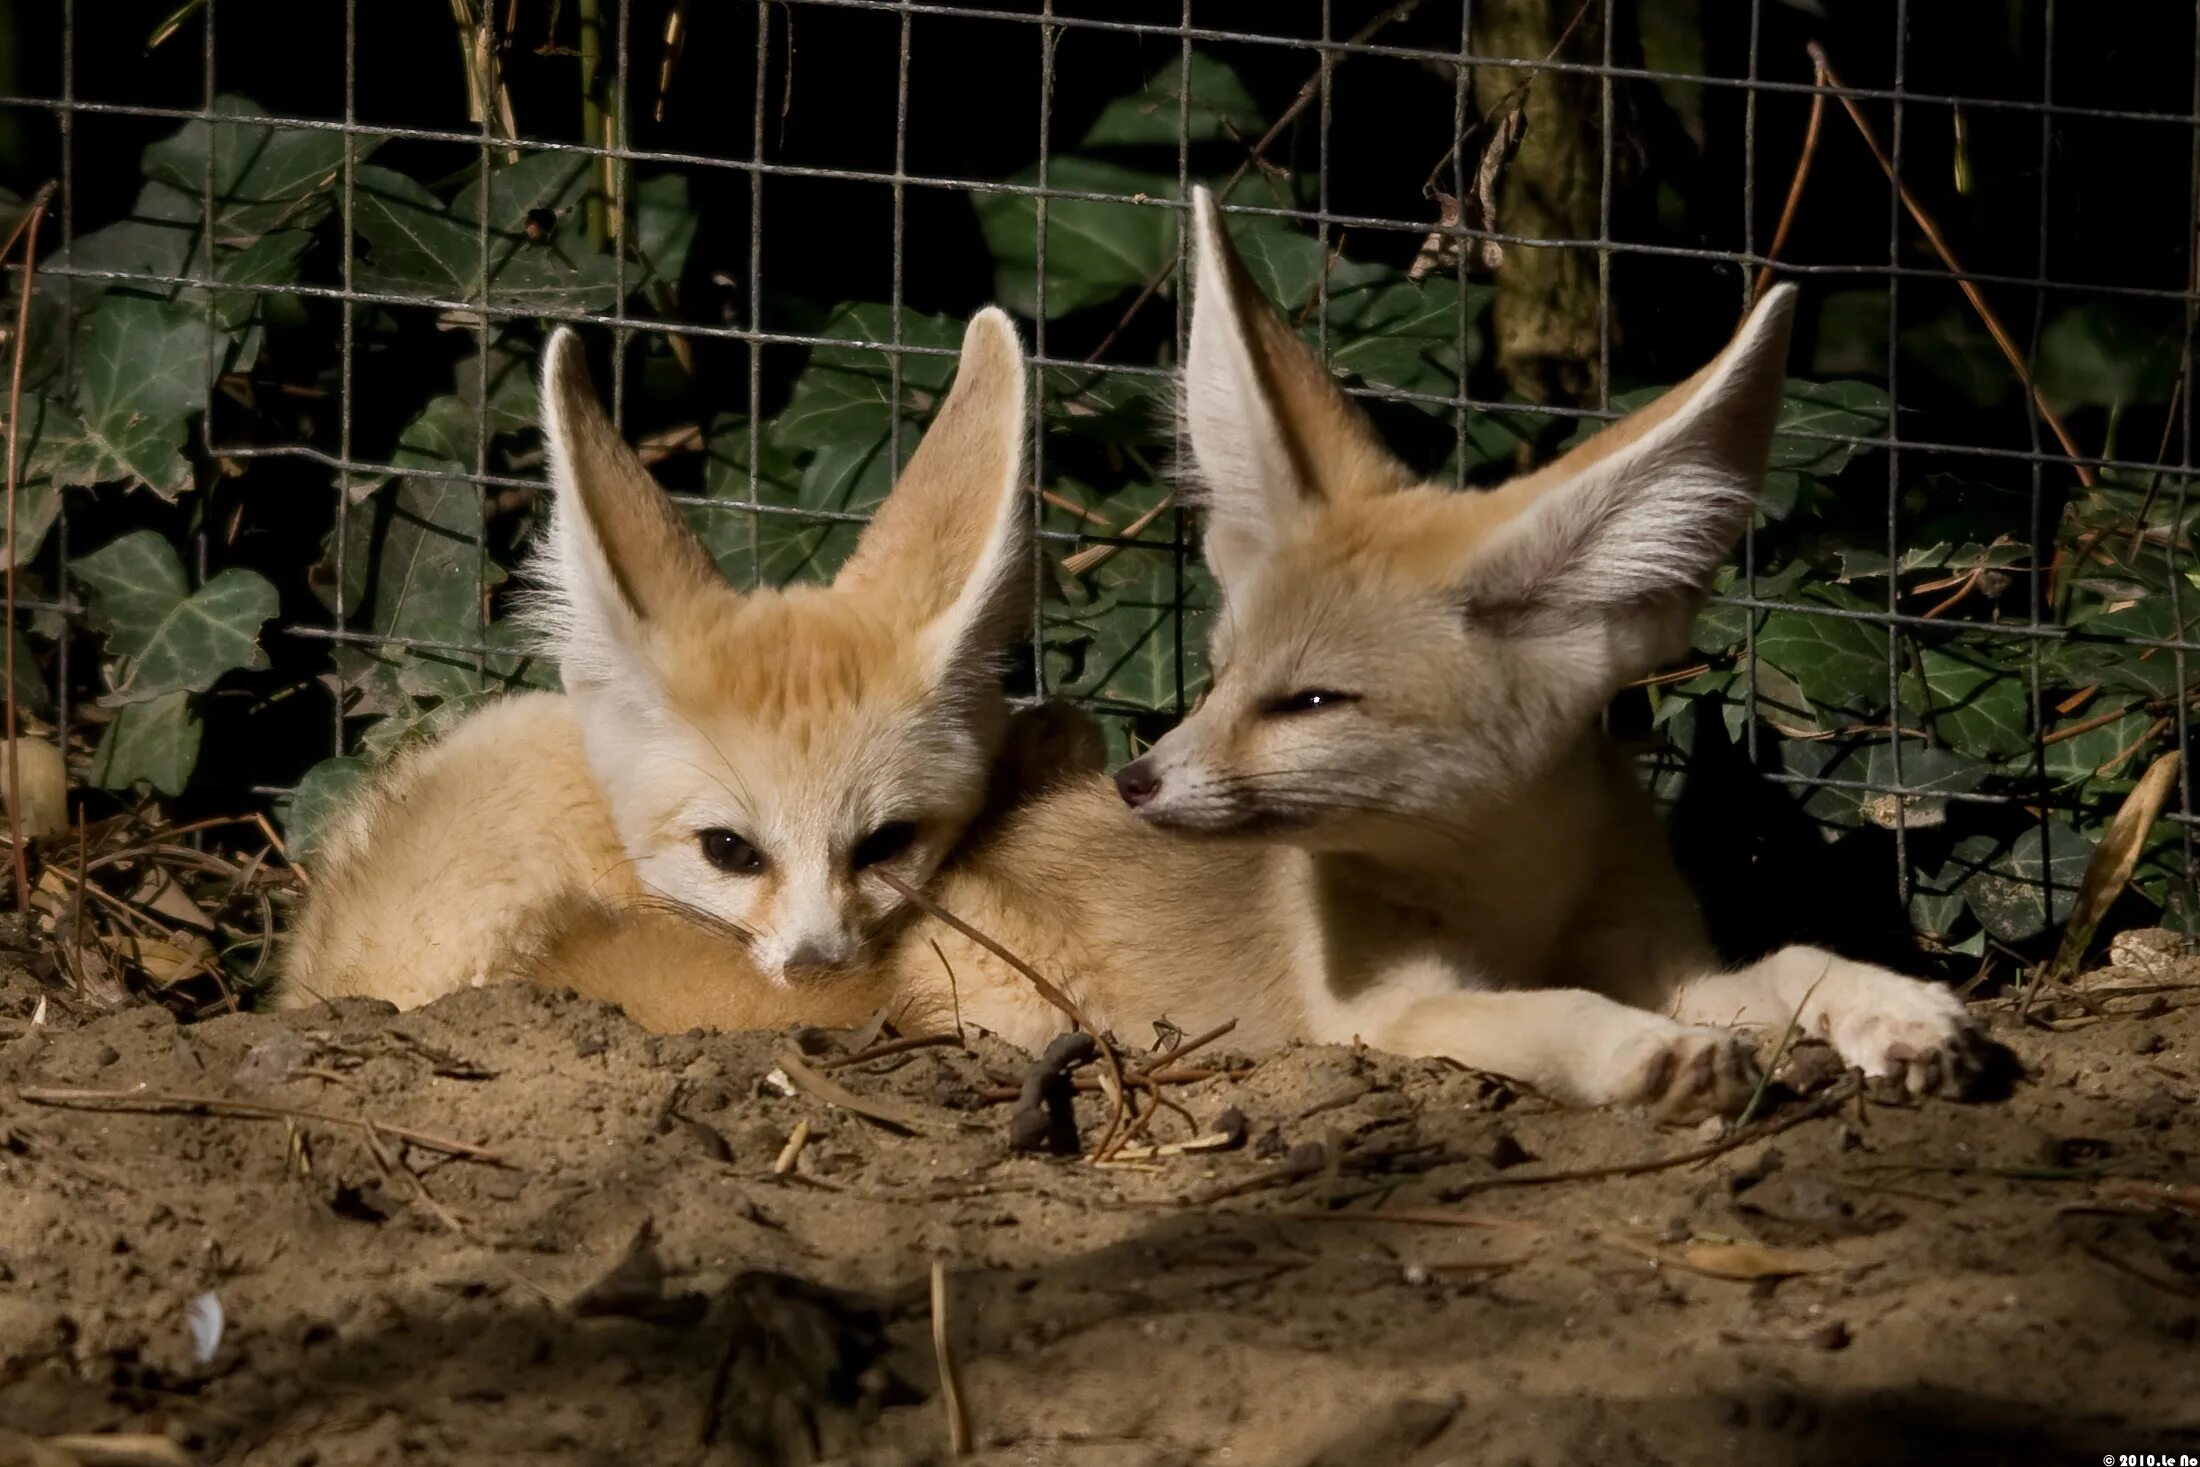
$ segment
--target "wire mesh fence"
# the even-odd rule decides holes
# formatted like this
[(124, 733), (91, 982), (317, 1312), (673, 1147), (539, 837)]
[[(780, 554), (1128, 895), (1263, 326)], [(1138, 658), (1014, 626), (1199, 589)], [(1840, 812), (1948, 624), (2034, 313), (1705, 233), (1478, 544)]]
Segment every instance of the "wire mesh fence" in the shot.
[[(1417, 470), (1470, 491), (1531, 465), (1694, 370), (1774, 275), (1805, 286), (1803, 325), (1762, 515), (1700, 624), (1691, 655), (1615, 705), (1701, 874), (1749, 924), (1795, 904), (1970, 957), (2049, 941), (2104, 826), (2155, 760), (2188, 751), (2192, 332), (2200, 73), (2192, 8), (2137, 3), (2107, 25), (2058, 26), (2055, 5), (1817, 7), (1783, 0), (1317, 0), (1255, 8), (1189, 0), (978, 5), (812, 0), (701, 7), (674, 0), (288, 6), (214, 0), (127, 17), (57, 0), (0, 7), (0, 235), (51, 178), (51, 218), (10, 266), (9, 346), (25, 363), (15, 437), (15, 697), (24, 716), (78, 744), (92, 782), (199, 803), (272, 800), (301, 844), (374, 757), (512, 688), (556, 683), (522, 646), (508, 608), (543, 483), (530, 373), (547, 322), (585, 323), (618, 414), (730, 576), (749, 585), (829, 576), (950, 380), (960, 320), (991, 299), (1020, 317), (1033, 355), (1040, 602), (1015, 690), (1086, 702), (1124, 755), (1197, 698), (1214, 595), (1171, 490), (1168, 385), (1188, 324), (1180, 217), (1193, 183), (1216, 187), (1253, 273)], [(2130, 920), (2191, 921), (2193, 796), (2182, 772), (2125, 899)]]

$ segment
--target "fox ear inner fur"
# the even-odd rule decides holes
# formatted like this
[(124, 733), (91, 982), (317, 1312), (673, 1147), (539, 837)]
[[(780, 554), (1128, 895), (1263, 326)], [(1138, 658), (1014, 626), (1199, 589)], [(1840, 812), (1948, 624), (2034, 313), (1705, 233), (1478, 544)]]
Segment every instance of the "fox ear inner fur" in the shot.
[(1195, 260), (1195, 303), (1185, 365), (1182, 406), (1196, 472), (1198, 498), (1205, 510), (1205, 556), (1226, 591), (1272, 549), (1294, 516), (1312, 504), (1390, 491), (1412, 483), (1412, 473), (1387, 449), (1358, 405), (1341, 391), (1323, 364), (1261, 293), (1232, 244), (1214, 196), (1204, 187), (1194, 189), (1191, 213)]
[(1468, 565), (1461, 596), (1471, 614), (1516, 635), (1603, 633), (1614, 645), (1620, 675), (1632, 676), (1681, 651), (1710, 577), (1747, 526), (1757, 500), (1782, 397), (1795, 288), (1784, 284), (1765, 295), (1725, 349), (1693, 377), (1535, 473), (1493, 492), (1520, 505), (1485, 541)]
[(1026, 431), (1025, 364), (1014, 325), (1003, 311), (989, 307), (974, 316), (966, 330), (954, 383), (912, 457), (834, 582), (836, 590), (882, 599), (896, 617), (921, 631), (928, 658), (943, 681), (968, 673), (989, 682), (996, 674), (994, 652), (1028, 616), (1032, 588), (1029, 558), (1033, 525), (1024, 451)]
[(560, 328), (545, 348), (541, 398), (554, 498), (541, 578), (544, 587), (531, 611), (570, 688), (614, 691), (636, 686), (637, 669), (644, 665), (648, 626), (681, 615), (703, 597), (734, 595), (675, 506), (606, 415), (589, 377), (585, 349), (573, 329)]
[[(954, 383), (921, 443), (835, 582), (835, 590), (873, 599), (916, 637), (944, 685), (964, 678), (983, 685), (997, 675), (995, 652), (1029, 613), (1032, 521), (1023, 447), (1026, 428), (1023, 357), (1013, 324), (1000, 310), (978, 312), (967, 330)], [(649, 627), (693, 611), (707, 598), (737, 597), (674, 505), (605, 414), (589, 378), (584, 347), (575, 331), (561, 327), (546, 346), (540, 396), (555, 499), (532, 616), (571, 689), (646, 703), (653, 684), (646, 674)]]
[[(1709, 577), (1745, 528), (1757, 497), (1781, 400), (1795, 289), (1785, 284), (1767, 293), (1723, 352), (1687, 381), (1541, 470), (1460, 504), (1459, 526), (1470, 549), (1459, 572), (1458, 599), (1477, 623), (1508, 635), (1578, 634), (1605, 645), (1610, 674), (1629, 677), (1680, 651)], [(1313, 509), (1409, 488), (1414, 476), (1384, 447), (1367, 418), (1260, 292), (1234, 249), (1214, 198), (1201, 188), (1193, 198), (1196, 294), (1184, 385), (1184, 411), (1204, 505), (1206, 557), (1228, 595)]]

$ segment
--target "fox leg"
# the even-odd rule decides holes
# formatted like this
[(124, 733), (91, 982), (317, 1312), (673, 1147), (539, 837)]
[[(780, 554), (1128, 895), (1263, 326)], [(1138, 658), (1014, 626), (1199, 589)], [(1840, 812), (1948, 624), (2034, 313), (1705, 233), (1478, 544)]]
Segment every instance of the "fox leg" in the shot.
[(1782, 1031), (1793, 1021), (1803, 1034), (1827, 1039), (1846, 1063), (1871, 1075), (1899, 1078), (1910, 1093), (1962, 1093), (1980, 1076), (1987, 1047), (1982, 1028), (1949, 989), (1810, 947), (1791, 946), (1742, 968), (1683, 980), (1673, 987), (1663, 1008), (1681, 1022), (1727, 1024)]
[(1619, 1104), (1649, 1106), (1663, 1118), (1683, 1120), (1739, 1111), (1758, 1083), (1752, 1040), (1731, 1030), (1687, 1024), (1580, 989), (1473, 990), (1446, 983), (1444, 992), (1420, 984), (1393, 999), (1374, 1032), (1359, 1031), (1368, 1042), (1399, 1053), (1444, 1056), (1477, 1069), (1522, 1081), (1558, 1099), (1585, 1105)]

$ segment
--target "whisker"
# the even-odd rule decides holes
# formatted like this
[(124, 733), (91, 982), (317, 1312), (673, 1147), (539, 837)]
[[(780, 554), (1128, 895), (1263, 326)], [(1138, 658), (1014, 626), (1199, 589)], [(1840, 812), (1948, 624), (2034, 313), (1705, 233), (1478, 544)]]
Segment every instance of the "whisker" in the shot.
[(1472, 847), (1480, 838), (1480, 833), (1461, 823), (1371, 799), (1353, 799), (1329, 790), (1299, 789), (1270, 785), (1259, 788), (1262, 799), (1283, 807), (1273, 812), (1285, 814), (1312, 812), (1371, 815), (1401, 821), (1452, 841), (1463, 849)]
[(752, 944), (760, 934), (745, 925), (675, 898), (655, 895), (642, 898), (634, 905), (639, 909), (681, 918), (738, 943), (745, 948)]

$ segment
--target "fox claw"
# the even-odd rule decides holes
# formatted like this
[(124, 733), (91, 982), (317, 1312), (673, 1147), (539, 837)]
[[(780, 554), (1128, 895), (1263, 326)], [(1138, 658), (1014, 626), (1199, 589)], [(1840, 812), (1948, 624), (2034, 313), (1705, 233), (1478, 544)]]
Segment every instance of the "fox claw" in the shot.
[(1661, 1122), (1681, 1123), (1737, 1113), (1760, 1084), (1753, 1043), (1736, 1032), (1717, 1028), (1676, 1025), (1647, 1036), (1626, 1059), (1628, 1079), (1614, 1098), (1621, 1103), (1646, 1107)]
[(1829, 1015), (1828, 1036), (1846, 1063), (1912, 1097), (1935, 1095), (1959, 1097), (1971, 1092), (1984, 1073), (1990, 1046), (1983, 1028), (1950, 990), (1905, 978), (1896, 984), (1877, 985), (1867, 1005)]

